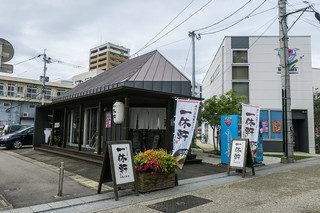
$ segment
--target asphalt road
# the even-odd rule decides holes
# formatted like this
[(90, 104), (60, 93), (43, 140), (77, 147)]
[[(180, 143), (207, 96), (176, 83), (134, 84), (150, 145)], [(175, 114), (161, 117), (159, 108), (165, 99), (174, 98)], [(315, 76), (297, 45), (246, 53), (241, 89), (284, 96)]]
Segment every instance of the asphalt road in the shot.
[(5, 198), (15, 208), (53, 202), (66, 199), (89, 195), (96, 194), (96, 190), (90, 189), (84, 186), (83, 186), (67, 177), (64, 178), (63, 189), (63, 197), (56, 197), (58, 190), (59, 175), (52, 171), (26, 161), (20, 159), (8, 154), (6, 148), (0, 148), (0, 192)]

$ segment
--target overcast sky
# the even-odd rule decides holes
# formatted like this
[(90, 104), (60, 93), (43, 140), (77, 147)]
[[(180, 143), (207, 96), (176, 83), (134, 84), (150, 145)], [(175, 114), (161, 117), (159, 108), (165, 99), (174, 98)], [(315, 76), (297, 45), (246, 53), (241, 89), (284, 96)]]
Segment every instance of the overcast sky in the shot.
[[(0, 38), (6, 39), (13, 45), (15, 53), (13, 59), (7, 63), (16, 64), (42, 54), (45, 48), (48, 57), (65, 62), (61, 63), (54, 62), (48, 65), (47, 71), (50, 81), (69, 80), (74, 76), (88, 70), (89, 58), (89, 50), (104, 43), (109, 42), (129, 48), (132, 55), (139, 50), (160, 32), (151, 45), (138, 53), (140, 55), (156, 49), (191, 80), (192, 56), (190, 46), (191, 40), (188, 36), (188, 32), (212, 25), (232, 14), (238, 9), (246, 4), (240, 11), (224, 21), (211, 27), (197, 32), (198, 33), (206, 33), (221, 30), (221, 32), (201, 36), (201, 40), (196, 40), (196, 81), (201, 83), (206, 72), (225, 36), (279, 36), (277, 0), (157, 0), (124, 0), (118, 1), (96, 0), (30, 0), (26, 1), (18, 0), (0, 0), (1, 9), (0, 22)], [(311, 12), (305, 12), (290, 31), (288, 35), (310, 35), (312, 44), (312, 57), (313, 67), (320, 67), (320, 25)], [(43, 61), (40, 57), (14, 66), (14, 72), (9, 76), (16, 76), (25, 78), (38, 79), (43, 72)], [(287, 0), (288, 4), (287, 8), (289, 12), (308, 6), (301, 0)], [(252, 15), (254, 15), (225, 30), (222, 30), (242, 19), (260, 6)], [(320, 5), (319, 0), (311, 0), (310, 2), (319, 13)], [(289, 16), (288, 24), (290, 27), (300, 13)], [(77, 65), (84, 68), (77, 68), (71, 65)], [(165, 27), (172, 21), (169, 27)]]

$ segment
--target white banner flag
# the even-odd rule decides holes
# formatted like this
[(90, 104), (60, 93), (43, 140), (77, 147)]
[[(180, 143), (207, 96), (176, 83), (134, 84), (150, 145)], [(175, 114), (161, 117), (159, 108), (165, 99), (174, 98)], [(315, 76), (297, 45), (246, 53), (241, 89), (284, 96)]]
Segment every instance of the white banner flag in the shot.
[(175, 156), (179, 167), (182, 168), (184, 160), (186, 159), (190, 145), (193, 135), (197, 119), (199, 106), (199, 101), (187, 100), (183, 100), (177, 99), (175, 122), (174, 136), (173, 145), (173, 149), (172, 156)]
[(241, 134), (241, 138), (245, 138), (249, 139), (250, 147), (252, 152), (252, 156), (256, 158), (256, 151), (258, 142), (259, 128), (260, 108), (259, 106), (247, 105), (243, 104), (242, 107), (242, 123)]

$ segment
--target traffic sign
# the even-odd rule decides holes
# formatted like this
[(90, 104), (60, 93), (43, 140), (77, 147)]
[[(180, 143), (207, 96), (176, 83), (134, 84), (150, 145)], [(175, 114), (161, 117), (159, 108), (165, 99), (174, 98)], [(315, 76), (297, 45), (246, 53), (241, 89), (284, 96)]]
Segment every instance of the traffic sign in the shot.
[(13, 72), (13, 65), (7, 64), (1, 64), (0, 67), (0, 72), (8, 73), (12, 74)]

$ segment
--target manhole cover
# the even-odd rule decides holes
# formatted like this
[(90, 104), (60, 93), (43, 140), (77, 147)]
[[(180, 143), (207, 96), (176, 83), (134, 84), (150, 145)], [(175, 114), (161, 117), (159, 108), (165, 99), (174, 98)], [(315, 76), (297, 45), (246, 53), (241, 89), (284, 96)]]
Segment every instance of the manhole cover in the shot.
[(206, 199), (190, 195), (186, 195), (188, 196), (185, 196), (173, 199), (158, 203), (150, 205), (148, 205), (148, 207), (159, 211), (169, 213), (173, 213), (185, 210), (198, 206), (208, 203), (209, 203), (213, 201)]

